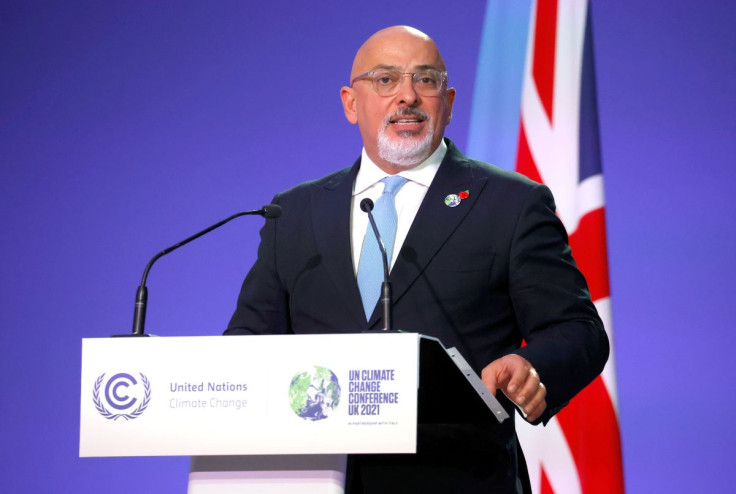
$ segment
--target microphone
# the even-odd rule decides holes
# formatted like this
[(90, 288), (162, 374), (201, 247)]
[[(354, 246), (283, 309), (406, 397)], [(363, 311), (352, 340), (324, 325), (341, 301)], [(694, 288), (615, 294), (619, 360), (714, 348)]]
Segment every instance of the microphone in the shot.
[(282, 214), (282, 209), (279, 205), (273, 204), (268, 204), (257, 210), (246, 211), (237, 213), (159, 252), (149, 262), (144, 270), (141, 283), (136, 292), (134, 315), (132, 333), (129, 335), (118, 335), (121, 336), (149, 336), (144, 333), (145, 318), (147, 305), (147, 290), (146, 283), (148, 274), (152, 266), (159, 258), (216, 229), (238, 217), (248, 215), (258, 215), (268, 219), (278, 218)]
[[(265, 219), (273, 219), (277, 218), (281, 215), (282, 211), (281, 206), (274, 204), (265, 205), (259, 210), (240, 213), (237, 215), (256, 214), (262, 215)], [(230, 221), (229, 220), (224, 221)]]
[(389, 265), (385, 246), (374, 219), (372, 212), (374, 205), (373, 201), (368, 198), (364, 198), (360, 203), (361, 210), (367, 213), (373, 230), (378, 243), (382, 258), (384, 271), (384, 280), (381, 287), (380, 301), (383, 308), (384, 327), (382, 331), (391, 331), (392, 327), (391, 285), (389, 279)]

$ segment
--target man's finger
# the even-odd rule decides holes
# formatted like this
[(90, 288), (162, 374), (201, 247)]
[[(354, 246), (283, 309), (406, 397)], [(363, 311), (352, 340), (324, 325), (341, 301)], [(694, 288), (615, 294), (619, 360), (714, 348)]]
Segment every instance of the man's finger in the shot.
[(481, 373), (481, 378), (483, 382), (495, 397), (496, 393), (499, 388), (503, 389), (510, 376), (510, 375), (503, 357), (492, 362), (483, 369)]
[(527, 381), (530, 377), (530, 372), (534, 371), (533, 374), (538, 380), (538, 376), (530, 364), (523, 359), (522, 358), (510, 360), (512, 367), (510, 368), (511, 372), (511, 376), (506, 391), (512, 395), (518, 396), (525, 386)]
[(532, 413), (540, 404), (544, 404), (546, 408), (546, 389), (541, 382), (537, 384), (535, 392), (530, 395), (525, 401), (522, 407), (524, 412), (528, 415)]
[(539, 418), (547, 407), (546, 398), (546, 388), (543, 383), (539, 382), (537, 391), (532, 399), (531, 398), (524, 408), (524, 411), (526, 415), (526, 419), (533, 422)]
[(521, 386), (517, 392), (515, 401), (520, 406), (525, 404), (534, 398), (538, 393), (540, 388), (539, 386), (541, 382), (538, 374), (534, 368), (530, 367), (526, 373), (526, 377), (520, 376), (522, 382)]
[(496, 374), (497, 372), (495, 368), (496, 360), (483, 369), (481, 373), (481, 379), (485, 386), (489, 389), (491, 393), (495, 396), (498, 388), (497, 383), (497, 378)]

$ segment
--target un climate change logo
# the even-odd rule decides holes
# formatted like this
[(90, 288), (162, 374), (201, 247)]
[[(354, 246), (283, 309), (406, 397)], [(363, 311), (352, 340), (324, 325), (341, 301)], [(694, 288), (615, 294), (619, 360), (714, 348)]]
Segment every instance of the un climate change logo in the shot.
[(311, 372), (302, 372), (297, 374), (292, 378), (289, 390), (290, 407), (301, 418), (314, 421), (325, 419), (339, 405), (341, 389), (336, 375), (328, 368), (315, 366)]
[[(121, 417), (130, 420), (139, 417), (148, 406), (151, 396), (150, 384), (148, 378), (143, 374), (139, 372), (140, 382), (132, 375), (125, 373), (118, 373), (109, 378), (104, 386), (104, 395), (100, 397), (100, 391), (106, 374), (102, 373), (95, 382), (93, 393), (93, 400), (96, 408), (101, 415), (107, 419), (116, 420)], [(113, 410), (109, 411), (105, 404)]]

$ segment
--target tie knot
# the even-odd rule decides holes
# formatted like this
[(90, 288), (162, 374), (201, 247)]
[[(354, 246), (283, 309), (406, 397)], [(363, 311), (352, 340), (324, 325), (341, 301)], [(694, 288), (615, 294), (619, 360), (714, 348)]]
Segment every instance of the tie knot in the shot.
[(395, 195), (398, 191), (398, 190), (409, 180), (405, 178), (397, 175), (393, 175), (385, 178), (382, 180), (385, 184), (383, 194), (388, 194)]

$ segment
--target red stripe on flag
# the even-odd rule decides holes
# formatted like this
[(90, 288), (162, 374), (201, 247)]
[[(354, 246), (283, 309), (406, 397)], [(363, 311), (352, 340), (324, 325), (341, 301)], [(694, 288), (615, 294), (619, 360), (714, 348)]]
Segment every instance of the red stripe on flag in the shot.
[(545, 471), (544, 467), (540, 467), (541, 473), (541, 477), (540, 481), (541, 485), (540, 494), (556, 494), (550, 483)]
[(555, 56), (556, 41), (558, 0), (538, 0), (535, 24), (535, 35), (532, 74), (543, 106), (551, 123), (552, 121), (554, 92)]
[(605, 217), (604, 208), (599, 208), (588, 213), (582, 217), (575, 232), (568, 237), (573, 256), (580, 270), (586, 278), (593, 301), (610, 296), (606, 240)]
[(538, 171), (530, 151), (525, 133), (524, 125), (520, 125), (518, 149), (517, 152), (516, 171), (539, 183), (543, 183), (542, 179)]
[(602, 378), (599, 376), (577, 396), (556, 416), (566, 438), (576, 465), (583, 493), (609, 494), (619, 494), (624, 492), (622, 459), (619, 426), (617, 416)]

